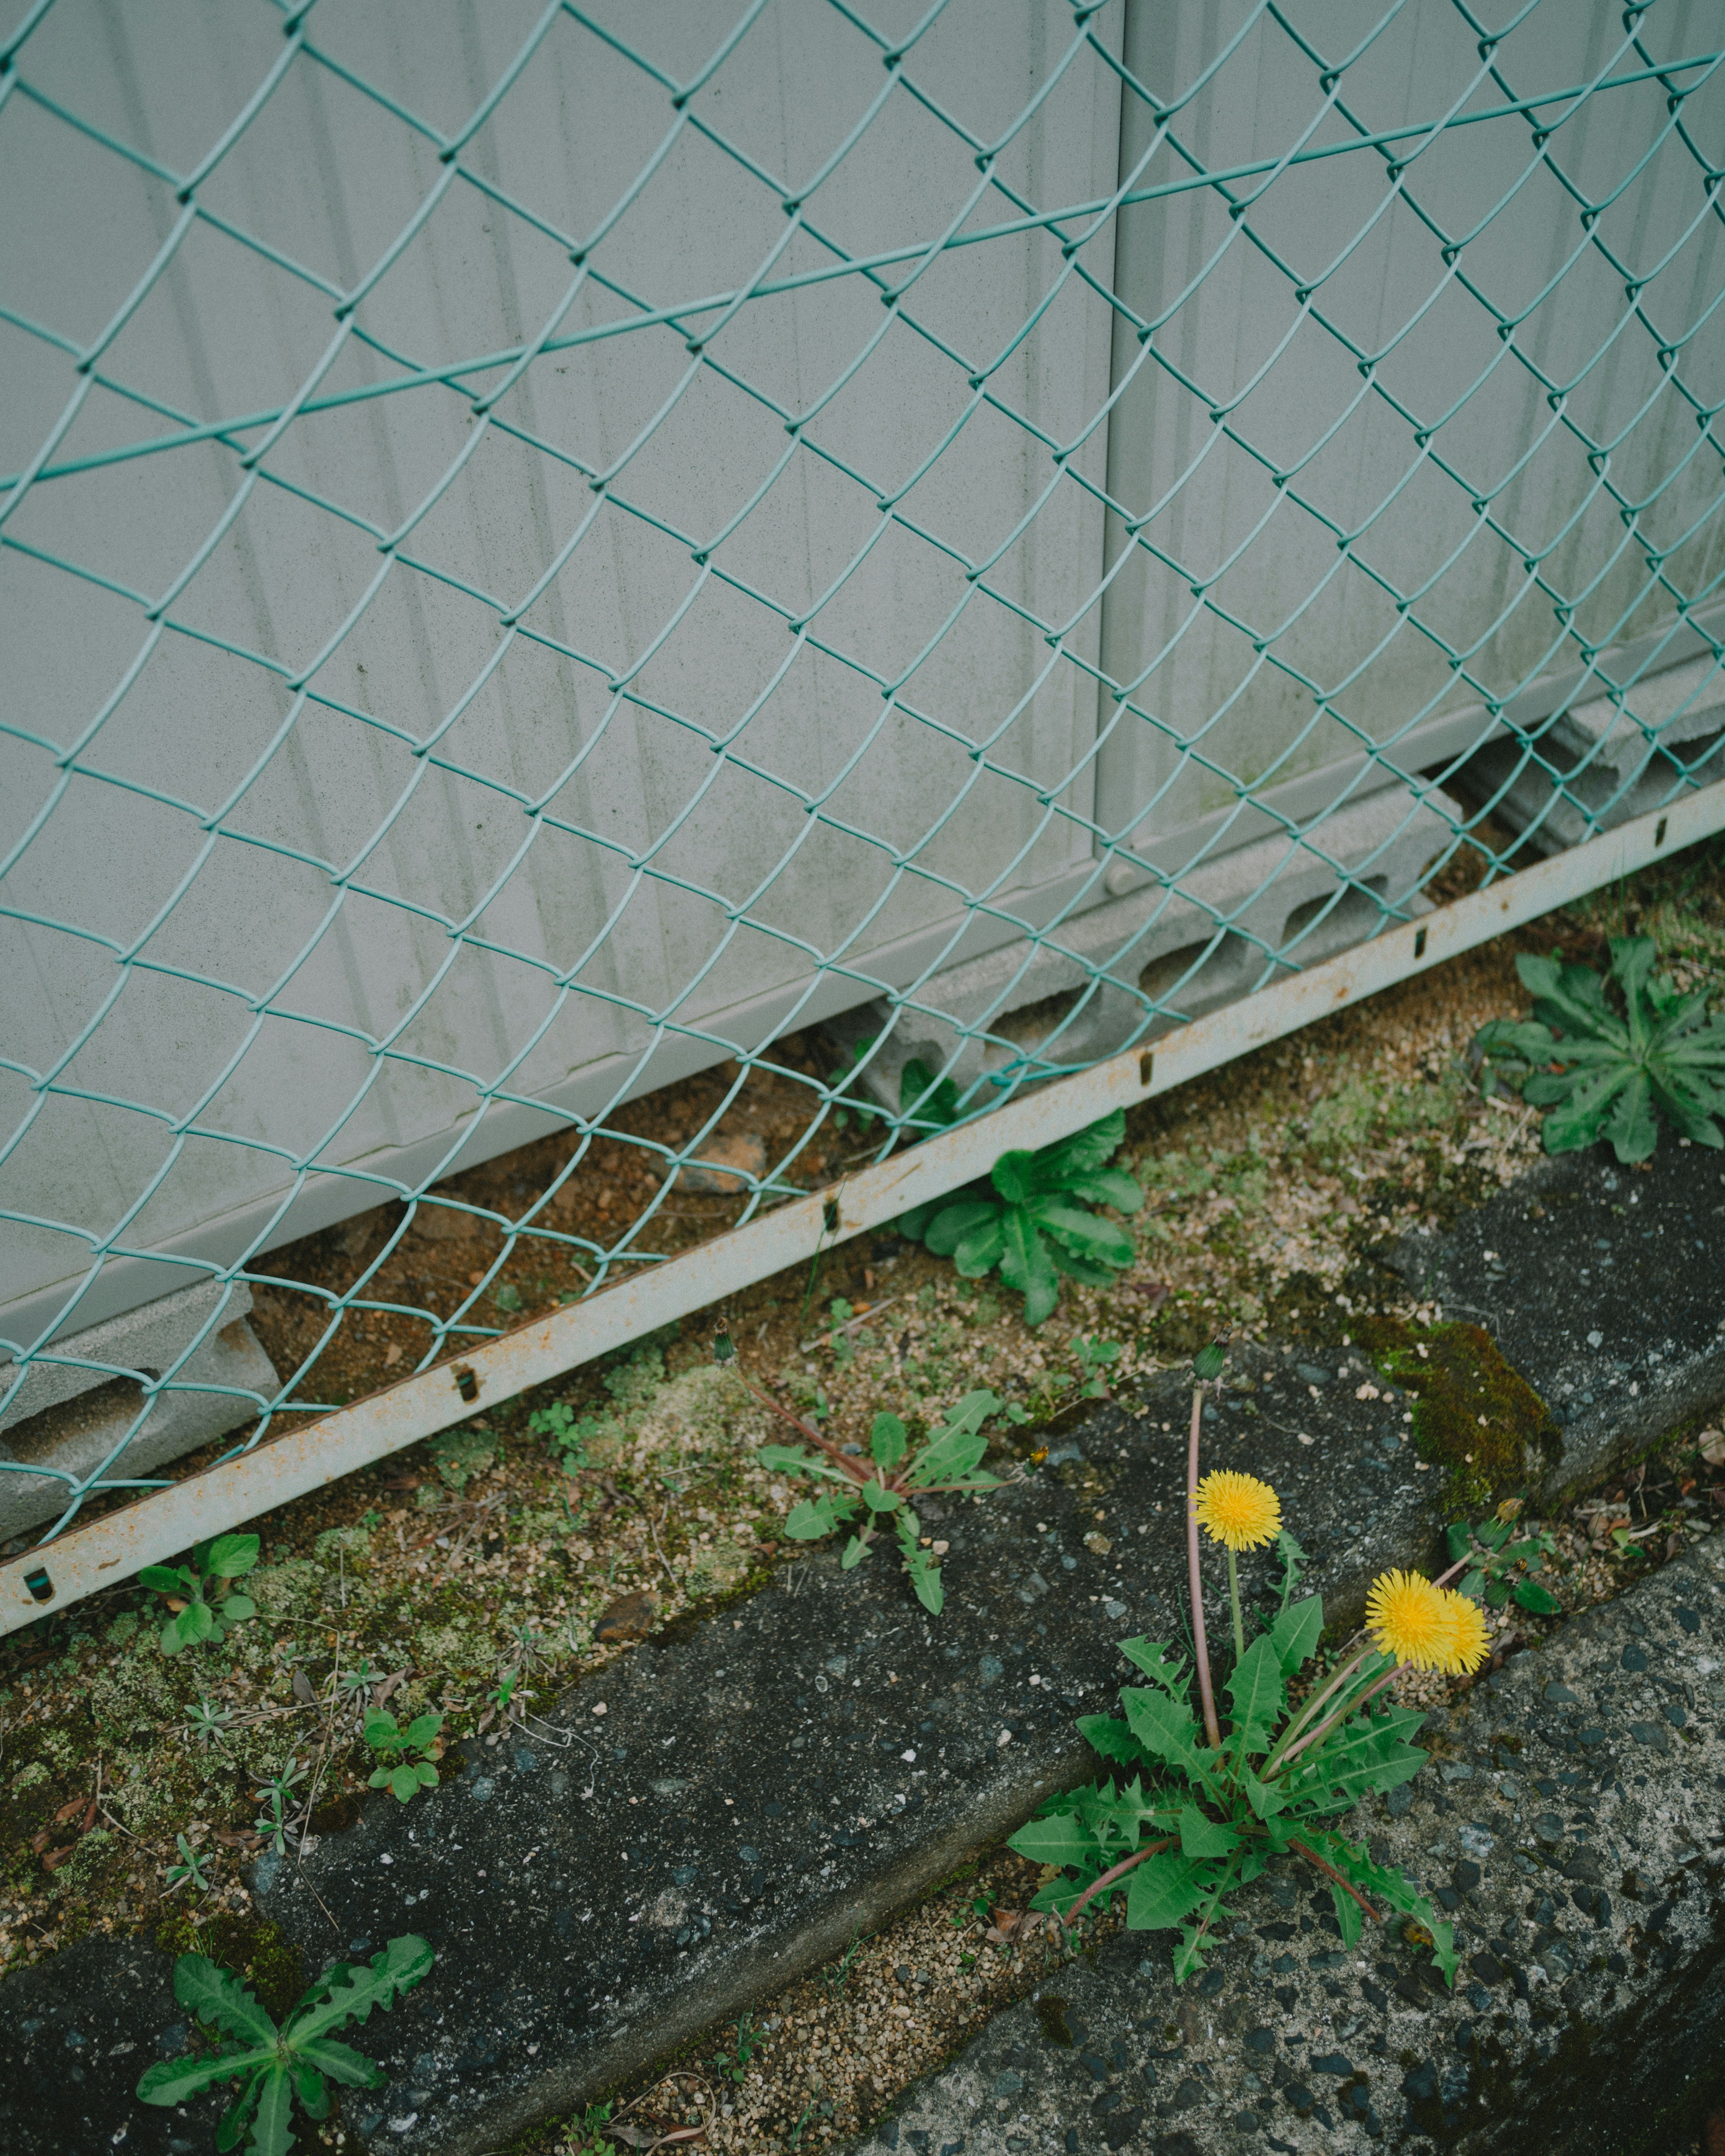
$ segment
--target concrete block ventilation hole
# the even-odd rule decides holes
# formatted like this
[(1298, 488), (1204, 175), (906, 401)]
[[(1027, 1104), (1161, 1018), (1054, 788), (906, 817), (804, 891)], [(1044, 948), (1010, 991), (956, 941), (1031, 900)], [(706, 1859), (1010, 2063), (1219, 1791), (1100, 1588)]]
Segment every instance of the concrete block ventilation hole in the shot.
[[(824, 1030), (845, 1055), (868, 1054), (856, 1086), (896, 1111), (905, 1066), (914, 1059), (953, 1080), (961, 1095), (983, 1081), (1040, 1080), (1080, 1068), (1217, 1009), (1293, 971), (1307, 968), (1431, 910), (1418, 888), (1462, 813), (1433, 788), (1421, 798), (1399, 788), (1384, 788), (1324, 818), (1321, 851), (1285, 833), (1274, 833), (1174, 872), (1178, 887), (1124, 858), (1109, 870), (1102, 901), (1059, 924), (1042, 943), (1026, 938), (942, 968), (896, 1006), (881, 997), (829, 1020)], [(1145, 998), (1168, 1008), (1142, 1034)]]
[(1471, 800), (1489, 806), (1494, 817), (1542, 855), (1549, 856), (1672, 802), (1686, 788), (1725, 778), (1725, 673), (1710, 652), (1648, 675), (1617, 696), (1596, 696), (1543, 720), (1529, 717), (1522, 723), (1528, 738), (1499, 737), (1480, 747), (1456, 775), (1458, 789)]
[[(32, 1361), (18, 1389), (0, 1412), (0, 1555), (19, 1554), (28, 1532), (57, 1517), (67, 1502), (67, 1474), (81, 1479), (98, 1471), (134, 1422), (145, 1400), (145, 1383), (160, 1379), (214, 1315), (218, 1317), (162, 1393), (110, 1471), (125, 1479), (146, 1475), (253, 1419), (258, 1411), (254, 1395), (272, 1396), (280, 1384), (274, 1366), (248, 1322), (253, 1299), (248, 1288), (205, 1281), (54, 1342), (51, 1360)], [(0, 1363), (0, 1395), (14, 1384), (18, 1366), (10, 1359)]]

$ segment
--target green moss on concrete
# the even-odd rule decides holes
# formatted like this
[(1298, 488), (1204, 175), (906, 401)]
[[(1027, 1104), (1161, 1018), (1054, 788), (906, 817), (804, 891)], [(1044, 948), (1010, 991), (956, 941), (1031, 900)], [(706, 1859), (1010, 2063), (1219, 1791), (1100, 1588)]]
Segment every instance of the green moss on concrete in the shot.
[(273, 1922), (224, 1912), (208, 1922), (193, 1923), (190, 1912), (177, 1914), (157, 1928), (154, 1943), (162, 1952), (175, 1957), (186, 1953), (200, 1953), (242, 1978), (275, 2019), (280, 2021), (302, 1998), (308, 1981), (299, 1952)]
[(1354, 1320), (1354, 1337), (1373, 1355), (1384, 1375), (1414, 1399), (1414, 1439), (1422, 1458), (1445, 1471), (1444, 1501), (1459, 1510), (1475, 1510), (1523, 1490), (1561, 1455), (1561, 1427), (1543, 1400), (1508, 1362), (1482, 1327), (1452, 1322), (1422, 1328), (1389, 1317)]

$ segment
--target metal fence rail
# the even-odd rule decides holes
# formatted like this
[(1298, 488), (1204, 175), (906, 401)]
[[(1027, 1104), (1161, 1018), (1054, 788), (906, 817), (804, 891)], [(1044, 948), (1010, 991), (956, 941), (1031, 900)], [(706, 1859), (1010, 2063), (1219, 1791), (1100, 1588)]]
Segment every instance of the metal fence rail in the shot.
[[(454, 1419), (439, 1363), (516, 1370), (511, 1325), (539, 1378), (717, 1292), (699, 1235), (762, 1255), (870, 1224), (906, 1174), (962, 1181), (1015, 1117), (1045, 1137), (1092, 1117), (1172, 1027), (1194, 1055), (1283, 1027), (1327, 981), (1395, 978), (1466, 860), (1485, 880), (1466, 937), (1725, 822), (1720, 192), (1725, 58), (1710, 9), (1538, 0), (1491, 24), (1466, 6), (878, 5), (817, 0), (418, 9), (37, 2), (0, 38), (0, 159), (13, 213), (0, 307), (10, 362), (0, 545), (11, 684), (0, 732), (0, 1532), (66, 1545), (3, 1568), (14, 1623), (259, 1500), (245, 1455), (295, 1417), (294, 1477), (350, 1465)], [(157, 1486), (174, 1455), (229, 1430), (236, 1456), (180, 1496), (78, 1526), (90, 1498)], [(915, 1060), (952, 1082), (961, 1128), (895, 1160)], [(876, 1194), (834, 1223), (804, 1194), (834, 1179)], [(377, 1413), (347, 1401), (418, 1370)]]

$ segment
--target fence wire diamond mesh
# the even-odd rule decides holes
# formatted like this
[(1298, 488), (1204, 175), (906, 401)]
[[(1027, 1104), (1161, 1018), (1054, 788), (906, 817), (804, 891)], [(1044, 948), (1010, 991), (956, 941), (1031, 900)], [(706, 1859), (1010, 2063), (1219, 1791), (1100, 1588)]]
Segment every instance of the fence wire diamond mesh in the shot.
[(228, 1432), (239, 1446), (693, 1245), (952, 1115), (974, 1115), (1418, 914), (1438, 895), (1680, 798), (1722, 774), (1721, 46), (1713, 9), (1539, 0), (1491, 22), (1466, 5), (1054, 5), (1054, 0), (655, 0), (630, 6), (34, 4), (0, 43), (8, 434), (0, 521), (11, 656), (0, 860), (6, 941), (0, 1532), (59, 1533), (95, 1496), (148, 1488), (187, 1446)]

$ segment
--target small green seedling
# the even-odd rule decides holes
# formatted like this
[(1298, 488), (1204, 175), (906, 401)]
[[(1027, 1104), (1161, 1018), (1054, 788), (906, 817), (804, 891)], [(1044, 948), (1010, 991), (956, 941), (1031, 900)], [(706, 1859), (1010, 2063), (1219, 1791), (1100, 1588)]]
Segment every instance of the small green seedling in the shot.
[(388, 2079), (381, 2068), (332, 2035), (350, 2020), (364, 2022), (375, 2005), (387, 2010), (399, 1994), (421, 1981), (434, 1964), (434, 1950), (424, 1938), (409, 1935), (394, 1938), (367, 1964), (338, 1964), (314, 1984), (280, 2028), (239, 1979), (199, 1953), (183, 1954), (176, 1961), (174, 1996), (198, 2022), (223, 2033), (218, 2049), (156, 2062), (146, 2070), (136, 2087), (140, 2101), (165, 2108), (176, 2107), (218, 2086), (239, 2080), (240, 2091), (217, 2128), (216, 2148), (232, 2152), (249, 2132), (246, 2156), (285, 2156), (295, 2143), (289, 2120), (295, 2097), (309, 2118), (321, 2121), (330, 2112), (329, 2081), (355, 2087), (380, 2088)]
[(443, 1717), (435, 1712), (421, 1714), (403, 1728), (393, 1713), (382, 1710), (368, 1716), (363, 1727), (364, 1742), (382, 1757), (382, 1763), (372, 1773), (369, 1787), (388, 1788), (399, 1802), (406, 1804), (420, 1789), (437, 1785), (439, 1773), (434, 1761)]
[(1104, 1204), (1122, 1213), (1135, 1213), (1144, 1204), (1144, 1190), (1128, 1173), (1106, 1166), (1124, 1140), (1124, 1111), (1118, 1110), (1081, 1132), (1037, 1151), (1010, 1150), (996, 1161), (988, 1182), (912, 1209), (897, 1220), (898, 1230), (940, 1255), (949, 1256), (965, 1278), (980, 1278), (998, 1267), (1005, 1284), (1024, 1296), (1026, 1324), (1035, 1328), (1057, 1306), (1060, 1274), (1093, 1286), (1108, 1286), (1137, 1255), (1127, 1230), (1088, 1209)]
[(167, 1892), (172, 1892), (188, 1882), (204, 1894), (213, 1891), (211, 1882), (203, 1871), (199, 1855), (190, 1845), (185, 1834), (182, 1832), (176, 1838), (182, 1862), (169, 1866), (167, 1872)]
[(1086, 1376), (1078, 1397), (1099, 1399), (1109, 1397), (1106, 1373), (1110, 1366), (1118, 1362), (1123, 1352), (1121, 1342), (1099, 1337), (1088, 1340), (1075, 1334), (1071, 1342), (1073, 1353)]
[(722, 2051), (716, 2056), (713, 2063), (721, 2079), (727, 2078), (738, 2086), (744, 2082), (747, 2070), (756, 2052), (767, 2043), (766, 2030), (746, 2013), (737, 2023), (735, 2046), (730, 2052)]
[(259, 1537), (250, 1534), (228, 1534), (195, 1547), (187, 1566), (144, 1568), (138, 1574), (141, 1584), (164, 1596), (171, 1614), (160, 1635), (162, 1652), (173, 1656), (189, 1645), (207, 1640), (221, 1641), (231, 1626), (255, 1616), (257, 1605), (249, 1597), (228, 1592), (230, 1582), (252, 1570), (259, 1559)]
[(1516, 1535), (1514, 1524), (1522, 1509), (1520, 1500), (1512, 1500), (1501, 1506), (1492, 1518), (1471, 1527), (1466, 1521), (1453, 1522), (1447, 1529), (1447, 1550), (1452, 1563), (1466, 1567), (1458, 1591), (1498, 1609), (1511, 1602), (1534, 1614), (1549, 1615), (1561, 1613), (1559, 1600), (1532, 1574), (1557, 1548), (1555, 1537), (1548, 1532)]
[[(1583, 966), (1526, 955), (1517, 958), (1517, 975), (1535, 998), (1530, 1019), (1491, 1021), (1476, 1036), (1475, 1050), (1487, 1064), (1481, 1084), (1489, 1095), (1495, 1068), (1532, 1105), (1550, 1110), (1542, 1126), (1545, 1150), (1554, 1154), (1609, 1139), (1620, 1162), (1633, 1165), (1655, 1152), (1661, 1114), (1692, 1142), (1719, 1149), (1725, 1142), (1717, 1116), (1725, 1115), (1725, 1017), (1707, 1021), (1707, 988), (1681, 994), (1668, 977), (1655, 977), (1656, 944), (1641, 937), (1610, 939), (1610, 972), (1604, 978)], [(1621, 1013), (1607, 998), (1608, 986), (1618, 991)]]
[(340, 1688), (350, 1704), (357, 1702), (363, 1695), (384, 1680), (385, 1672), (365, 1657), (360, 1667), (341, 1671), (338, 1680)]
[(259, 1801), (267, 1808), (254, 1821), (254, 1830), (267, 1838), (277, 1856), (285, 1852), (289, 1806), (295, 1795), (295, 1785), (303, 1781), (309, 1772), (309, 1763), (299, 1762), (290, 1755), (278, 1776), (265, 1780), (255, 1793)]
[(904, 1423), (887, 1412), (875, 1416), (868, 1460), (845, 1450), (752, 1385), (757, 1398), (798, 1429), (818, 1450), (816, 1454), (783, 1445), (762, 1445), (757, 1456), (762, 1467), (830, 1486), (795, 1506), (786, 1520), (785, 1532), (793, 1541), (818, 1541), (862, 1515), (862, 1523), (845, 1546), (840, 1566), (850, 1570), (867, 1555), (875, 1535), (890, 1524), (913, 1589), (926, 1609), (937, 1615), (944, 1605), (939, 1560), (925, 1542), (912, 1500), (918, 1496), (985, 1491), (998, 1487), (1001, 1479), (979, 1468), (988, 1445), (980, 1428), (999, 1404), (986, 1389), (971, 1392), (951, 1411), (947, 1421), (913, 1450)]
[(529, 1431), (547, 1440), (552, 1455), (565, 1474), (574, 1477), (588, 1466), (585, 1449), (588, 1441), (603, 1434), (605, 1425), (602, 1419), (593, 1415), (579, 1416), (567, 1403), (558, 1402), (533, 1413), (528, 1419)]
[(187, 1710), (187, 1727), (189, 1734), (202, 1741), (219, 1740), (233, 1721), (232, 1711), (218, 1709), (213, 1706), (207, 1697), (202, 1697), (196, 1705)]
[(619, 2151), (606, 2131), (611, 2121), (614, 2105), (609, 2100), (601, 2103), (585, 2107), (579, 2122), (572, 2122), (571, 2130), (574, 2136), (569, 2156), (619, 2156)]

